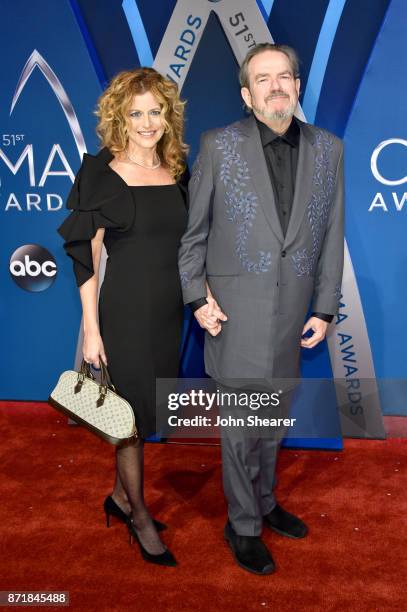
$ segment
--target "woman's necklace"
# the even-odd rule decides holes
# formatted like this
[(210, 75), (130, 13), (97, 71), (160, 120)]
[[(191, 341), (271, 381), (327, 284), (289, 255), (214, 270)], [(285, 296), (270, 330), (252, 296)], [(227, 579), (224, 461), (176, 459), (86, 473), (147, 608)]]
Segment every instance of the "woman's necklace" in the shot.
[(125, 150), (125, 153), (128, 160), (133, 163), (137, 165), (150, 170), (154, 170), (160, 167), (161, 165), (161, 161), (159, 157), (158, 158), (158, 163), (152, 166), (149, 166), (139, 162), (132, 158), (127, 150)]

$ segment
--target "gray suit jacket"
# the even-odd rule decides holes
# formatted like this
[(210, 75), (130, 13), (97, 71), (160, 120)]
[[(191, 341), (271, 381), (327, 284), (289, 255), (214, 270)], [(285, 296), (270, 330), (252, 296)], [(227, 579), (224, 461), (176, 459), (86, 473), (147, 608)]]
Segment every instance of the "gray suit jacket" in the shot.
[(272, 384), (276, 379), (297, 377), (299, 373), (300, 339), (307, 311), (312, 301), (312, 311), (335, 315), (338, 309), (343, 268), (344, 228), (343, 185), (343, 146), (341, 140), (327, 131), (299, 121), (301, 131), (294, 199), (286, 237), (282, 232), (256, 119), (252, 116), (224, 128), (210, 131), (202, 135), (200, 151), (194, 166), (189, 186), (190, 206), (188, 227), (182, 239), (179, 254), (179, 268), (185, 304), (206, 295), (205, 280), (228, 319), (218, 336), (205, 335), (205, 364), (207, 373), (217, 380), (225, 382), (235, 379), (262, 379)]

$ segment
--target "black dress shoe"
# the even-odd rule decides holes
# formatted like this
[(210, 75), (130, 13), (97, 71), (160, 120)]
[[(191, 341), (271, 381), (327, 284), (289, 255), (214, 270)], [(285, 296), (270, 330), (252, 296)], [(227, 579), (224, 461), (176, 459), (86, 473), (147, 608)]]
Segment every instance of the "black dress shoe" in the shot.
[(285, 536), (298, 539), (306, 536), (308, 532), (308, 527), (303, 521), (294, 515), (286, 511), (280, 506), (277, 504), (271, 512), (264, 516), (264, 525), (269, 528), (278, 533)]
[[(106, 524), (108, 528), (110, 525), (110, 515), (114, 516), (122, 522), (126, 524), (129, 517), (116, 503), (111, 496), (107, 496), (104, 501), (104, 509), (106, 517)], [(157, 520), (153, 519), (153, 522), (157, 531), (162, 531), (167, 529), (167, 525)]]
[(270, 574), (275, 571), (275, 564), (271, 555), (267, 548), (259, 536), (244, 536), (236, 534), (229, 520), (224, 529), (224, 536), (230, 547), (237, 564), (244, 569), (253, 573), (263, 575)]
[(133, 539), (137, 542), (142, 556), (145, 561), (155, 564), (165, 566), (171, 567), (175, 567), (177, 564), (176, 560), (174, 556), (168, 548), (162, 553), (158, 554), (152, 554), (147, 551), (142, 544), (139, 538), (135, 527), (133, 522), (131, 518), (129, 517), (126, 523), (129, 531), (129, 541), (131, 545)]

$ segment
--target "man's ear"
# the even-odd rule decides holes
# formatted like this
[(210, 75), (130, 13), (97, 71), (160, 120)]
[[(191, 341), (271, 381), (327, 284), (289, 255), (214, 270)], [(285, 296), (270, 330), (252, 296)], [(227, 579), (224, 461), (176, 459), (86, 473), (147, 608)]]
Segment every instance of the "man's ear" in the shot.
[(300, 80), (301, 79), (297, 78), (295, 80), (295, 85), (297, 93), (298, 97), (300, 93)]
[(241, 95), (247, 107), (252, 108), (251, 97), (251, 95), (249, 89), (246, 87), (242, 87), (241, 90)]

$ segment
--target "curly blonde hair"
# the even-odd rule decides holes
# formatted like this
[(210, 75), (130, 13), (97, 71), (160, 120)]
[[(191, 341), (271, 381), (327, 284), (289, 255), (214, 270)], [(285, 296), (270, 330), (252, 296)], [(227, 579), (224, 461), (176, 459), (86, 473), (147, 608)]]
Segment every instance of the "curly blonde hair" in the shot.
[(186, 166), (185, 160), (188, 149), (187, 145), (183, 142), (184, 130), (184, 110), (185, 102), (180, 99), (177, 85), (152, 68), (143, 67), (129, 71), (123, 71), (115, 76), (99, 99), (96, 114), (99, 120), (96, 130), (102, 145), (108, 147), (113, 154), (124, 152), (128, 142), (128, 131), (126, 115), (129, 109), (134, 96), (150, 92), (154, 95), (161, 107), (164, 133), (157, 145), (157, 153), (162, 161), (169, 169), (175, 180), (182, 174)]

